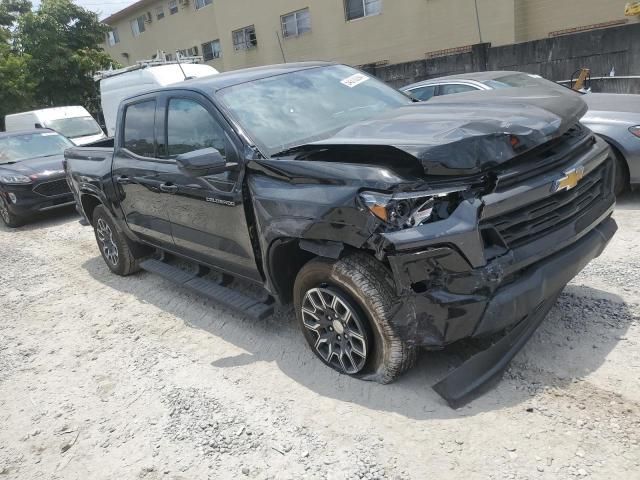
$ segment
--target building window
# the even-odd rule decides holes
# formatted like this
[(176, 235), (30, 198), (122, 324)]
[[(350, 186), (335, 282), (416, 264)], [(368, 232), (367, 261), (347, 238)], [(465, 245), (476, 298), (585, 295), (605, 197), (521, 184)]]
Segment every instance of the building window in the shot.
[(113, 46), (118, 43), (120, 42), (119, 36), (117, 28), (113, 28), (112, 30), (107, 33), (107, 38), (108, 44), (109, 46)]
[(307, 8), (281, 16), (281, 20), (283, 37), (295, 37), (311, 31), (311, 22), (309, 9)]
[(256, 28), (252, 25), (232, 32), (233, 44), (235, 50), (247, 50), (251, 49), (256, 48), (258, 44), (255, 29)]
[(198, 48), (199, 47), (195, 46), (194, 47), (186, 49), (181, 49), (177, 50), (178, 55), (179, 54), (180, 58), (187, 57), (197, 56), (198, 54)]
[(135, 19), (131, 21), (131, 25), (133, 36), (136, 37), (138, 36), (145, 31), (145, 16), (143, 15), (144, 16), (140, 16)]
[(345, 0), (345, 11), (347, 21), (369, 16), (376, 15), (382, 12), (382, 0)]
[(203, 56), (205, 61), (209, 61), (217, 58), (221, 58), (222, 54), (220, 40), (215, 40), (210, 42), (202, 44), (202, 48)]
[(170, 15), (172, 15), (178, 13), (178, 5), (177, 0), (171, 0), (168, 5)]
[(164, 10), (162, 6), (160, 6), (156, 8), (156, 14), (157, 20), (160, 20), (164, 18), (165, 16)]
[(200, 9), (204, 7), (213, 3), (213, 0), (195, 0), (195, 3), (196, 9)]

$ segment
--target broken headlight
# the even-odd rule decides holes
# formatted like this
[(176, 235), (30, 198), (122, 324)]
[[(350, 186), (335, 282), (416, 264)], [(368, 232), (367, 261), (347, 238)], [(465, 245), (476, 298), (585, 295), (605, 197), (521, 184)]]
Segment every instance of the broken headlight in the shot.
[(405, 228), (418, 226), (429, 221), (446, 218), (452, 210), (459, 202), (460, 193), (468, 189), (466, 186), (460, 188), (390, 194), (377, 192), (365, 191), (360, 194), (360, 198), (367, 209), (379, 219), (393, 226), (400, 228)]

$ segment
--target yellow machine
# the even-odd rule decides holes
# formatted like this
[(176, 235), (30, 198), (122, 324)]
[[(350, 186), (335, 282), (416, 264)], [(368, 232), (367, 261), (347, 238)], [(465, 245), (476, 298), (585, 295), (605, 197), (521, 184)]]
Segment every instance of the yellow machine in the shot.
[(625, 9), (625, 16), (633, 16), (640, 15), (640, 1), (635, 1), (637, 2), (631, 2), (626, 4)]
[(578, 91), (582, 90), (584, 87), (587, 80), (590, 76), (590, 69), (586, 68), (582, 68), (578, 77), (574, 84), (572, 85), (572, 89)]

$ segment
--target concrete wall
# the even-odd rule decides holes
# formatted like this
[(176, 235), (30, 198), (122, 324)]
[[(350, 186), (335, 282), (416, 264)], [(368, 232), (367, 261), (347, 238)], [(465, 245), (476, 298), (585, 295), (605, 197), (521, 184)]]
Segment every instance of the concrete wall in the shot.
[[(497, 46), (493, 47), (486, 43), (475, 45), (472, 52), (433, 59), (410, 62), (368, 69), (372, 73), (394, 86), (400, 86), (430, 78), (454, 74), (485, 70), (515, 70), (539, 74), (546, 78), (557, 81), (570, 79), (573, 73), (582, 67), (590, 68), (594, 77), (607, 76), (614, 67), (617, 76), (640, 75), (640, 24), (635, 24), (509, 45)], [(595, 81), (593, 85), (594, 90), (621, 93), (640, 93), (640, 82), (636, 80), (620, 80)]]

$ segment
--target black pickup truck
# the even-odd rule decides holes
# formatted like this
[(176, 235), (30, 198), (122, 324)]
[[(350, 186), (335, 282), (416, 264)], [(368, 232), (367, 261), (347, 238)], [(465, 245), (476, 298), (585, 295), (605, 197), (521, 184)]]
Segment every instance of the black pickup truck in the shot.
[[(274, 303), (293, 303), (303, 334), (318, 358), (339, 372), (386, 384), (411, 366), (418, 348), (439, 349), (462, 339), (491, 336), (500, 339), (433, 387), (452, 405), (460, 405), (501, 372), (541, 322), (565, 285), (591, 260), (601, 253), (618, 228), (612, 218), (614, 166), (608, 146), (578, 122), (587, 108), (579, 97), (552, 92), (512, 89), (422, 105), (363, 73), (341, 64), (302, 63), (247, 69), (194, 80), (127, 99), (121, 104), (113, 147), (70, 148), (65, 154), (67, 176), (80, 209), (93, 228), (104, 260), (114, 273), (127, 276), (142, 267), (258, 319), (273, 313)], [(233, 289), (229, 278), (244, 279), (262, 288)]]

